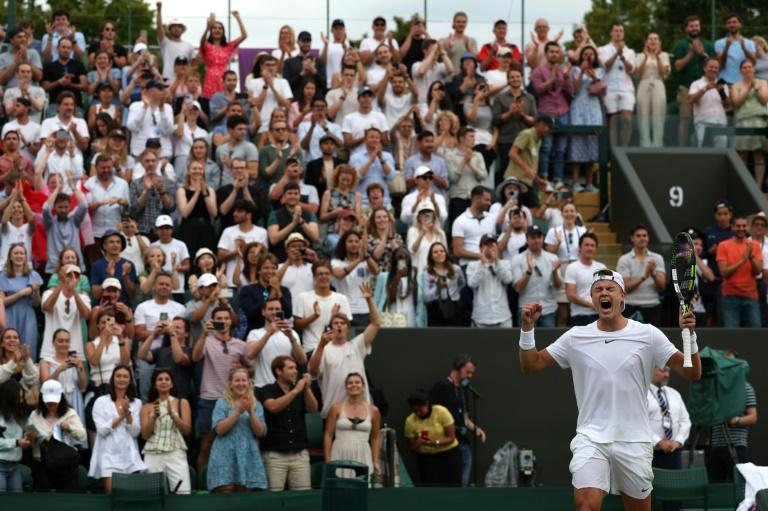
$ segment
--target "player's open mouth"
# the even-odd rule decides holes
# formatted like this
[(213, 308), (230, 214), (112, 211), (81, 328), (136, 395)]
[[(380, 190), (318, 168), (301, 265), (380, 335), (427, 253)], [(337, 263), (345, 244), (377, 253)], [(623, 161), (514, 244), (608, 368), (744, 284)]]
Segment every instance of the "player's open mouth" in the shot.
[(600, 302), (600, 307), (603, 311), (607, 311), (606, 312), (610, 310), (612, 306), (610, 299), (605, 298), (607, 299), (601, 299)]

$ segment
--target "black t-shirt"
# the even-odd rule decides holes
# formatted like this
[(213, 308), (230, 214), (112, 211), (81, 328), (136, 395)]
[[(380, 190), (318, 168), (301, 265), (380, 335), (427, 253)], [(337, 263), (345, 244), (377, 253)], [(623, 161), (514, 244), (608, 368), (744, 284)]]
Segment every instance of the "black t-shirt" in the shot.
[[(291, 451), (299, 451), (307, 448), (308, 443), (305, 420), (306, 409), (304, 395), (299, 395), (293, 399), (287, 407), (277, 414), (264, 410), (267, 433), (261, 444), (263, 450), (271, 450), (284, 452)], [(277, 382), (260, 388), (258, 392), (258, 398), (262, 403), (269, 399), (278, 399), (286, 394)]]
[[(127, 58), (128, 54), (127, 50), (121, 45), (115, 43), (113, 47), (113, 53), (112, 51), (114, 57), (123, 57)], [(89, 56), (98, 52), (101, 48), (100, 41), (92, 42), (88, 47), (87, 52)], [(116, 69), (120, 69), (120, 66), (116, 64), (113, 57), (112, 62), (112, 67)]]
[[(222, 203), (227, 199), (232, 192), (233, 187), (232, 183), (219, 188), (216, 193), (217, 204), (220, 209)], [(234, 209), (233, 207), (226, 215), (220, 215), (221, 229), (222, 230), (235, 224), (233, 217)], [(251, 195), (257, 205), (261, 199), (259, 195), (259, 191), (260, 189), (256, 183), (251, 182), (247, 185)], [(257, 213), (252, 219), (253, 224), (258, 224), (260, 217), (257, 207)], [(236, 200), (245, 198), (242, 190), (238, 190)]]
[[(402, 63), (407, 66), (407, 70), (410, 76), (412, 66), (414, 63), (422, 61), (424, 58), (423, 43), (425, 39), (413, 39), (408, 51), (404, 58), (402, 59)], [(399, 42), (400, 45), (402, 48), (403, 42)]]
[[(151, 350), (155, 367), (158, 368), (170, 368), (173, 375), (175, 395), (180, 398), (191, 400), (193, 396), (193, 387), (194, 365), (185, 366), (177, 364), (173, 358), (172, 349), (169, 345)], [(182, 349), (187, 356), (192, 360), (192, 348), (188, 346), (183, 346)]]
[[(71, 81), (74, 83), (80, 82), (80, 77), (87, 75), (84, 65), (78, 60), (71, 59), (64, 65), (58, 60), (46, 64), (43, 69), (43, 81), (55, 82), (67, 74), (73, 75)], [(82, 106), (81, 91), (72, 87), (59, 85), (53, 88), (48, 91), (50, 104), (55, 104), (59, 95), (64, 91), (70, 91), (74, 93), (77, 105)]]
[(430, 393), (430, 397), (432, 404), (438, 404), (443, 406), (450, 411), (453, 417), (456, 429), (456, 437), (462, 443), (468, 443), (467, 429), (464, 417), (464, 414), (467, 410), (467, 390), (463, 387), (456, 387), (453, 382), (448, 378), (444, 378), (435, 383), (432, 388)]

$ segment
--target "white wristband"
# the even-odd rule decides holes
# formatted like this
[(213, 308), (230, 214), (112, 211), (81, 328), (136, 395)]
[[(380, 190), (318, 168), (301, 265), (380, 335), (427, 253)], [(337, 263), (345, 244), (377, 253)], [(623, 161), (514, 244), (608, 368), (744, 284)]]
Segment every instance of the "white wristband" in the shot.
[(696, 354), (700, 351), (699, 350), (697, 343), (697, 336), (695, 332), (693, 332), (691, 336), (691, 355)]
[(523, 331), (521, 328), (519, 342), (519, 347), (523, 350), (530, 350), (535, 348), (534, 330), (532, 329), (529, 331)]

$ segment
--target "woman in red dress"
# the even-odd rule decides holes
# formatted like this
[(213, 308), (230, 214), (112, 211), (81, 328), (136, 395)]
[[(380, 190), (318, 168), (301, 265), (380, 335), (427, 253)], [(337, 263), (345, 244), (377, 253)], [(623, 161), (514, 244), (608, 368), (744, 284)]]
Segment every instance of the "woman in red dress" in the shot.
[(202, 96), (211, 99), (215, 93), (224, 91), (223, 74), (227, 70), (232, 56), (239, 46), (247, 37), (247, 33), (238, 11), (232, 11), (232, 15), (237, 21), (241, 34), (239, 38), (227, 42), (223, 23), (212, 18), (208, 19), (207, 27), (201, 38), (199, 57), (205, 64), (205, 75)]

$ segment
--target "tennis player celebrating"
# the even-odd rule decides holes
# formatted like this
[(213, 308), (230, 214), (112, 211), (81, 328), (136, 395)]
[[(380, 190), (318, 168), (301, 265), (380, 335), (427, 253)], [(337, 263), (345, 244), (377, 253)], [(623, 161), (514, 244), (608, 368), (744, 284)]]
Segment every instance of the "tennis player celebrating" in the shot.
[[(606, 492), (621, 493), (627, 511), (646, 511), (651, 509), (653, 445), (647, 409), (647, 391), (655, 368), (668, 366), (688, 380), (698, 380), (701, 375), (701, 365), (694, 333), (692, 337), (693, 368), (683, 368), (683, 356), (657, 327), (622, 317), (626, 294), (622, 275), (610, 270), (598, 270), (593, 277), (591, 299), (599, 319), (587, 326), (573, 327), (545, 349), (538, 351), (535, 346), (533, 326), (541, 314), (541, 304), (527, 303), (522, 309), (522, 324), (519, 355), (522, 373), (533, 373), (544, 370), (556, 363), (563, 368), (571, 368), (579, 413), (576, 434), (570, 445), (573, 455), (570, 465), (576, 508), (580, 511), (599, 511)], [(695, 320), (690, 312), (679, 317), (680, 326), (694, 332)]]

